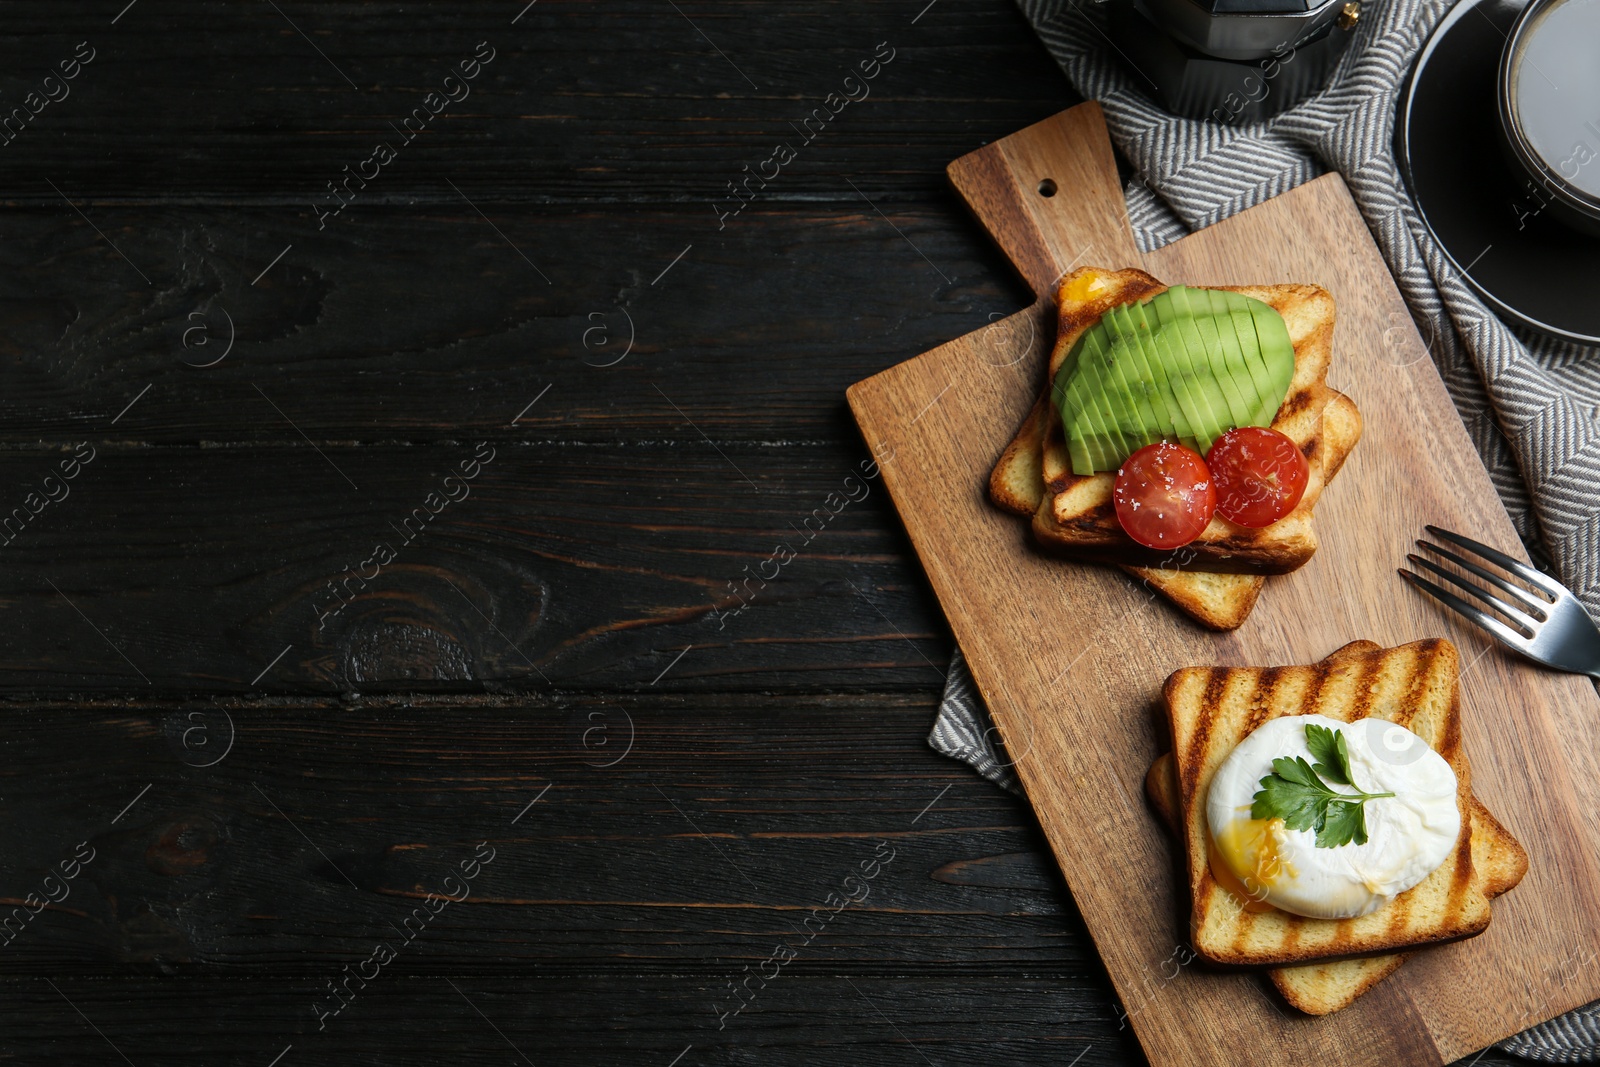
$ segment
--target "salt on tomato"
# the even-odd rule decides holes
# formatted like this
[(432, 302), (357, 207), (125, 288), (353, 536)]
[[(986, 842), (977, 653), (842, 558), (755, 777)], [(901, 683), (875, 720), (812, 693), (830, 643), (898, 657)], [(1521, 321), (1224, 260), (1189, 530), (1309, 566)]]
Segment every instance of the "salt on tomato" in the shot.
[(1218, 514), (1239, 525), (1254, 528), (1266, 527), (1292, 512), (1303, 496), (1309, 477), (1309, 468), (1305, 456), (1289, 437), (1271, 428), (1248, 426), (1230, 430), (1215, 441), (1205, 458), (1215, 484)]
[(1206, 463), (1198, 453), (1182, 445), (1161, 441), (1136, 450), (1118, 469), (1112, 495), (1118, 521), (1131, 538), (1143, 546), (1160, 550), (1173, 549), (1190, 543), (1204, 531), (1216, 508), (1216, 495)]

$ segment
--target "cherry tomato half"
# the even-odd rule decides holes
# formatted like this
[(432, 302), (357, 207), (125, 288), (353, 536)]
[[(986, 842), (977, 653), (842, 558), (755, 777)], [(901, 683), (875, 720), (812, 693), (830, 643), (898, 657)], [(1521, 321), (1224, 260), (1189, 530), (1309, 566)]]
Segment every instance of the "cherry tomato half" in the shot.
[(1309, 479), (1309, 468), (1305, 456), (1289, 437), (1269, 428), (1248, 426), (1230, 430), (1215, 441), (1206, 458), (1215, 486), (1218, 513), (1230, 521), (1251, 528), (1266, 527), (1292, 512), (1301, 499)]
[(1141, 545), (1160, 550), (1178, 548), (1196, 539), (1209, 523), (1216, 508), (1216, 495), (1206, 463), (1196, 451), (1164, 440), (1138, 449), (1118, 469), (1112, 494), (1117, 518), (1128, 535)]

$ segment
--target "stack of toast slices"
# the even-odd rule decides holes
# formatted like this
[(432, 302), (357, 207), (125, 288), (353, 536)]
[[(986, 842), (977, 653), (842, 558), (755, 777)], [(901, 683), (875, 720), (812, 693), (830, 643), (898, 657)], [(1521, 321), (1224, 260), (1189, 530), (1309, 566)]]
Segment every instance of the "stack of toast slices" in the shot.
[[(1451, 642), (1435, 638), (1387, 649), (1368, 641), (1353, 641), (1317, 664), (1274, 668), (1193, 667), (1170, 675), (1163, 694), (1173, 749), (1150, 766), (1145, 785), (1152, 805), (1174, 834), (1188, 877), (1191, 903), (1190, 932), (1194, 950), (1208, 961), (1230, 965), (1258, 965), (1290, 1005), (1316, 1016), (1345, 1008), (1401, 965), (1410, 953), (1428, 944), (1473, 936), (1488, 927), (1491, 899), (1517, 886), (1529, 866), (1524, 848), (1472, 794), (1469, 765), (1461, 743), (1458, 654)], [(1420, 883), (1367, 916), (1341, 920), (1310, 918), (1285, 912), (1220, 885), (1211, 871), (1205, 802), (1211, 779), (1233, 748), (1262, 723), (1281, 715), (1322, 714), (1348, 723), (1370, 717), (1398, 723), (1420, 736), (1456, 772), (1461, 833), (1449, 858)]]
[(1051, 401), (1051, 382), (1076, 340), (1111, 307), (1147, 300), (1168, 287), (1142, 270), (1082, 267), (1064, 276), (1058, 288), (1059, 328), (1040, 396), (992, 471), (989, 496), (998, 507), (1030, 519), (1038, 543), (1074, 559), (1115, 564), (1166, 597), (1201, 624), (1216, 630), (1234, 630), (1246, 620), (1268, 575), (1290, 572), (1305, 563), (1318, 547), (1312, 521), (1315, 504), (1360, 437), (1362, 421), (1355, 403), (1325, 383), (1332, 355), (1334, 308), (1332, 297), (1318, 286), (1302, 284), (1220, 287), (1266, 302), (1284, 317), (1296, 362), (1288, 392), (1271, 426), (1291, 438), (1308, 458), (1309, 481), (1296, 509), (1268, 527), (1256, 529), (1236, 525), (1217, 515), (1195, 542), (1169, 553), (1144, 548), (1123, 532), (1112, 505), (1113, 471), (1078, 477), (1071, 470), (1059, 412)]

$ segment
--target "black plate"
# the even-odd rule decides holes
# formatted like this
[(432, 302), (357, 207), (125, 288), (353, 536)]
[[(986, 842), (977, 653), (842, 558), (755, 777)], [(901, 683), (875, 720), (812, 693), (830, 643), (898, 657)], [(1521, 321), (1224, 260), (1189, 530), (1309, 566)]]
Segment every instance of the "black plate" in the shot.
[(1513, 0), (1461, 0), (1442, 21), (1422, 51), (1399, 109), (1395, 143), (1401, 166), (1424, 221), (1458, 271), (1501, 317), (1555, 336), (1590, 344), (1600, 343), (1600, 240), (1576, 233), (1539, 210), (1540, 197), (1504, 157), (1500, 148), (1496, 85), (1499, 60), (1509, 29), (1524, 4)]

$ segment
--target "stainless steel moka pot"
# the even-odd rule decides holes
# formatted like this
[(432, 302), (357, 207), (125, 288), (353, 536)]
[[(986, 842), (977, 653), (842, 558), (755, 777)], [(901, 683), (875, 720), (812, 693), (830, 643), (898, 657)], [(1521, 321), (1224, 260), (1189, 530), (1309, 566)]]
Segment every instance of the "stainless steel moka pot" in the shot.
[(1360, 16), (1360, 0), (1106, 0), (1112, 44), (1161, 105), (1176, 114), (1223, 123), (1246, 123), (1271, 116), (1322, 89), (1349, 40)]

